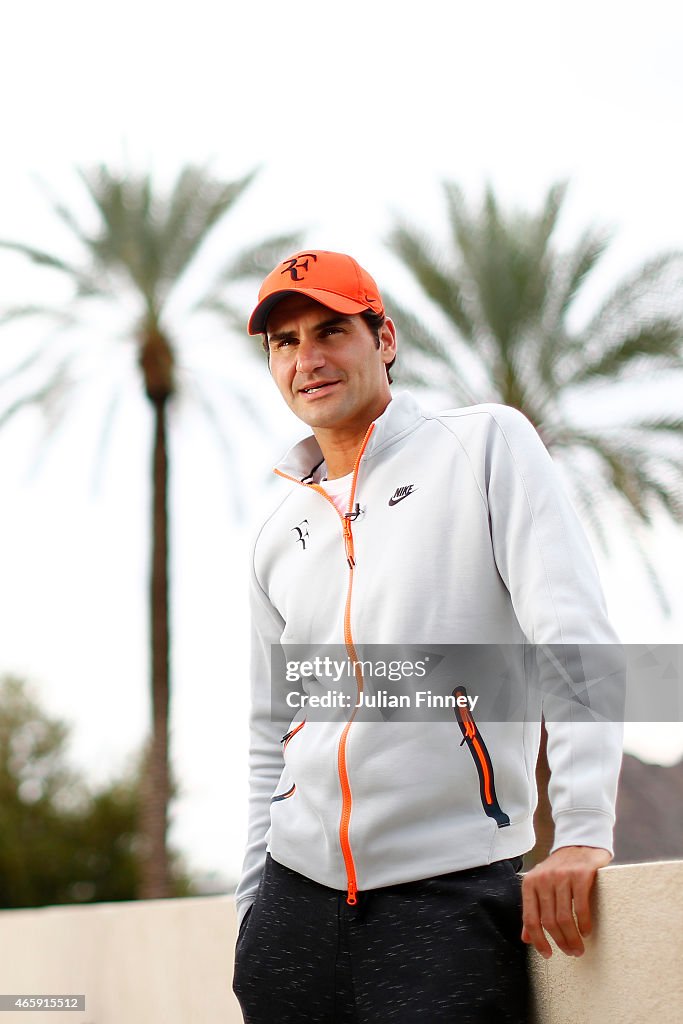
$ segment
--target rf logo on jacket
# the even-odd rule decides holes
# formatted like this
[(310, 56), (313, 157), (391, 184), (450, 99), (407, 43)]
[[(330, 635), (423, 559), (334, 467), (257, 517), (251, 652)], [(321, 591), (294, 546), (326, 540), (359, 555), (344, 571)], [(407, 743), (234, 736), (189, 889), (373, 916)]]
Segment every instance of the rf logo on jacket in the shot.
[(308, 526), (309, 524), (307, 519), (305, 519), (289, 531), (296, 534), (295, 541), (297, 543), (301, 543), (302, 547), (302, 551), (306, 549), (306, 541), (310, 536)]

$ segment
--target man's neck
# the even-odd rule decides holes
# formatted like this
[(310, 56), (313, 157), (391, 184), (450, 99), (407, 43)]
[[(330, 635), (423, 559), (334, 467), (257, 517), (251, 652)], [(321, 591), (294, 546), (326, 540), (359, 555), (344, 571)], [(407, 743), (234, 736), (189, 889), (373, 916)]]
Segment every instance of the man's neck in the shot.
[[(320, 428), (314, 429), (314, 434), (324, 457), (327, 470), (327, 479), (332, 480), (340, 478), (347, 475), (353, 471), (357, 457), (373, 419), (365, 423), (353, 426), (346, 430)], [(386, 410), (382, 409), (375, 418), (376, 419)]]

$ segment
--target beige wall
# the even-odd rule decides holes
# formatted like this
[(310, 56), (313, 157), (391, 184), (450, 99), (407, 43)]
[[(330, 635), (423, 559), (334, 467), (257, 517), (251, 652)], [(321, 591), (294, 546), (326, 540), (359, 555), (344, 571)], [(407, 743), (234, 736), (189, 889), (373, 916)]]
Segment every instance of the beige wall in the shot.
[[(4, 1024), (239, 1024), (242, 1019), (230, 989), (235, 923), (234, 905), (230, 896), (0, 912), (0, 993), (86, 994), (86, 1012), (6, 1012), (0, 1020)], [(534, 955), (532, 965), (538, 1024), (679, 1024), (683, 1017), (683, 861), (607, 868), (599, 876), (596, 912), (597, 926), (584, 957), (573, 961), (556, 952), (548, 963)]]
[(595, 911), (596, 926), (583, 958), (568, 958), (556, 951), (548, 962), (533, 953), (532, 968), (538, 1020), (542, 1024), (679, 1024), (683, 1021), (683, 860), (662, 863), (608, 867), (600, 872)]

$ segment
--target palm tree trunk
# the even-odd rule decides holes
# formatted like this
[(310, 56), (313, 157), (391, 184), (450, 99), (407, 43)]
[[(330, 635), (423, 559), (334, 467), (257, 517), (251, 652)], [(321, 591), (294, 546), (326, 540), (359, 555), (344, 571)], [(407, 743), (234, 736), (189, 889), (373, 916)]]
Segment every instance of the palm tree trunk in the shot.
[(150, 581), (152, 707), (152, 733), (147, 759), (141, 809), (141, 832), (142, 848), (140, 898), (159, 898), (171, 895), (167, 845), (168, 805), (170, 795), (168, 730), (170, 679), (169, 656), (168, 545), (168, 508), (167, 504), (168, 472), (166, 401), (166, 397), (153, 399), (155, 430), (153, 457), (152, 549)]

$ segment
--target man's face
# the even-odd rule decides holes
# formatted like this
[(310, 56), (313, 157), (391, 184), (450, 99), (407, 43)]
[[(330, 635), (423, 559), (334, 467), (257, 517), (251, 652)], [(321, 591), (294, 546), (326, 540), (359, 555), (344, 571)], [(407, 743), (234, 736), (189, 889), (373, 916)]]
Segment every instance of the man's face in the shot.
[(304, 295), (291, 295), (280, 301), (269, 315), (267, 326), (270, 372), (284, 399), (295, 414), (312, 428), (342, 433), (362, 432), (383, 412), (391, 398), (385, 367), (395, 356), (395, 330), (390, 320), (381, 328), (379, 349), (374, 334), (359, 314), (349, 315), (339, 314)]

